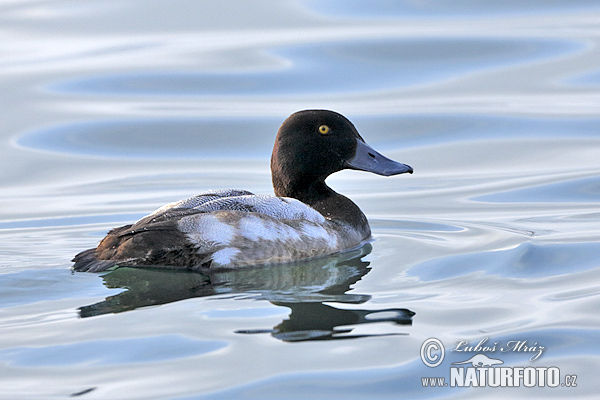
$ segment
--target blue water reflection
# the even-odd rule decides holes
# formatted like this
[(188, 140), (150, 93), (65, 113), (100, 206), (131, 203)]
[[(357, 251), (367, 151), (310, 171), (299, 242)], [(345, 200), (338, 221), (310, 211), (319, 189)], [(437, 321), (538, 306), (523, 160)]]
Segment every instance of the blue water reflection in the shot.
[[(64, 345), (49, 346), (39, 349), (30, 347), (5, 350), (0, 350), (0, 357), (12, 365), (23, 367), (58, 366), (69, 365), (73, 366), (76, 359), (76, 364), (117, 365), (125, 363), (140, 363), (157, 362), (196, 356), (216, 351), (228, 345), (226, 341), (200, 341), (176, 335), (162, 335), (142, 338), (93, 340)], [(114, 351), (117, 347), (120, 351)]]
[(559, 1), (536, 0), (524, 2), (519, 0), (510, 0), (489, 3), (476, 0), (461, 0), (449, 2), (435, 2), (427, 1), (419, 2), (408, 0), (393, 1), (381, 0), (361, 0), (349, 2), (341, 0), (331, 0), (326, 2), (315, 0), (308, 0), (307, 4), (311, 9), (334, 17), (355, 18), (375, 18), (379, 19), (394, 18), (450, 18), (463, 17), (472, 18), (486, 16), (541, 14), (554, 14), (577, 10), (595, 9), (598, 4), (593, 0), (577, 0), (567, 3)]
[[(87, 121), (56, 126), (26, 133), (17, 138), (17, 144), (26, 148), (61, 153), (119, 158), (168, 159), (233, 158), (269, 158), (272, 145), (280, 120), (276, 118), (229, 118), (185, 118)], [(600, 118), (564, 118), (560, 119), (478, 116), (472, 115), (421, 115), (391, 116), (364, 116), (356, 119), (357, 126), (370, 143), (379, 148), (397, 149), (482, 139), (496, 139), (501, 140), (531, 138), (561, 138), (568, 134), (570, 138), (596, 138)]]
[[(179, 400), (205, 399), (258, 398), (274, 399), (283, 397), (290, 398), (289, 393), (300, 393), (312, 399), (353, 398), (359, 399), (372, 398), (393, 398), (398, 395), (413, 399), (441, 398), (445, 396), (440, 393), (450, 393), (458, 398), (474, 392), (481, 396), (492, 396), (503, 388), (423, 388), (421, 378), (435, 375), (447, 377), (452, 362), (463, 361), (466, 357), (460, 353), (451, 353), (454, 343), (443, 343), (447, 346), (446, 351), (447, 357), (441, 365), (434, 369), (425, 366), (420, 359), (414, 359), (404, 364), (377, 368), (363, 368), (352, 371), (331, 371), (305, 372), (293, 374), (285, 374), (232, 388), (205, 396), (181, 396)], [(523, 340), (531, 344), (536, 343), (545, 347), (548, 353), (556, 350), (550, 359), (537, 360), (536, 366), (551, 366), (561, 362), (566, 355), (577, 353), (596, 358), (599, 354), (594, 331), (586, 329), (572, 329), (565, 328), (552, 330), (545, 329), (526, 331), (519, 336), (499, 335), (493, 340), (501, 344), (513, 340)], [(493, 355), (504, 360), (506, 365), (515, 366), (530, 365), (529, 360), (530, 355), (526, 353), (504, 352), (497, 351)], [(564, 393), (574, 392), (573, 388), (543, 388)], [(513, 396), (517, 388), (508, 388)], [(528, 388), (529, 392), (540, 389)], [(486, 335), (482, 335), (477, 339), (482, 339)]]
[(181, 118), (177, 119), (153, 119), (102, 121), (89, 121), (48, 128), (24, 135), (16, 142), (21, 146), (35, 149), (62, 153), (108, 157), (158, 159), (187, 159), (237, 157), (245, 159), (261, 157), (266, 158), (270, 155), (275, 137), (280, 121), (265, 118), (249, 119), (190, 119)]
[[(404, 0), (257, 1), (102, 2), (82, 0), (75, 2), (0, 2), (0, 31), (6, 39), (0, 49), (0, 96), (6, 105), (0, 124), (0, 398), (246, 399), (321, 398), (367, 399), (492, 397), (593, 398), (599, 393), (598, 318), (600, 238), (599, 37), (600, 5), (597, 0), (420, 1)], [(350, 118), (370, 145), (415, 167), (415, 174), (396, 179), (345, 171), (330, 177), (329, 184), (355, 201), (370, 219), (374, 237), (372, 253), (324, 264), (207, 274), (123, 269), (100, 275), (70, 273), (72, 255), (95, 245), (110, 228), (136, 219), (161, 205), (212, 188), (242, 188), (270, 194), (269, 158), (278, 126), (291, 112), (307, 108), (332, 108)], [(441, 339), (448, 351), (457, 340), (524, 340), (546, 346), (545, 354), (533, 364), (525, 353), (496, 355), (508, 365), (558, 366), (563, 374), (579, 374), (579, 388), (423, 388), (421, 377), (445, 375), (451, 362), (467, 360), (467, 355), (449, 352), (440, 370), (426, 367), (418, 356), (422, 342), (431, 336)]]
[(523, 202), (527, 203), (570, 202), (578, 203), (587, 202), (597, 202), (600, 198), (600, 177), (590, 177), (579, 179), (572, 179), (566, 181), (534, 186), (517, 190), (512, 190), (476, 197), (473, 199), (479, 201), (502, 203), (518, 203)]
[(526, 242), (513, 249), (458, 255), (446, 257), (442, 260), (432, 260), (411, 268), (408, 274), (416, 276), (423, 281), (443, 280), (476, 273), (482, 273), (487, 275), (526, 279), (535, 279), (563, 275), (567, 275), (597, 268), (598, 262), (597, 256), (600, 251), (600, 243), (575, 243), (553, 244)]
[(556, 40), (523, 40), (464, 38), (460, 39), (446, 38), (411, 39), (399, 38), (394, 40), (373, 41), (365, 40), (271, 49), (267, 51), (274, 56), (288, 60), (290, 67), (250, 72), (205, 73), (194, 71), (181, 72), (161, 71), (99, 75), (67, 80), (50, 85), (48, 89), (61, 93), (74, 93), (87, 95), (134, 96), (214, 96), (220, 98), (228, 96), (254, 96), (261, 95), (296, 96), (343, 94), (347, 93), (388, 91), (425, 84), (456, 77), (475, 71), (521, 65), (549, 58), (562, 56), (585, 49), (585, 45), (576, 41)]

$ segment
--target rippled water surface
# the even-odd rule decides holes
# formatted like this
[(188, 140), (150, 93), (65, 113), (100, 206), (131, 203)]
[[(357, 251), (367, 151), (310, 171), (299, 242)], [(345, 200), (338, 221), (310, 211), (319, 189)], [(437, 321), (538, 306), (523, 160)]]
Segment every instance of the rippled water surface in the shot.
[[(600, 295), (600, 6), (597, 1), (476, 1), (429, 2), (345, 1), (114, 1), (7, 1), (0, 3), (0, 68), (2, 111), (0, 139), (0, 399), (296, 399), (501, 398), (595, 398), (600, 388), (599, 319)], [(161, 205), (212, 188), (241, 188), (271, 194), (269, 159), (277, 126), (292, 112), (307, 108), (331, 108), (349, 117), (367, 141), (384, 154), (413, 166), (416, 174), (386, 178), (348, 170), (329, 177), (328, 184), (354, 200), (369, 217), (375, 241), (355, 252), (297, 265), (198, 274), (125, 268), (102, 274), (71, 273), (71, 257), (96, 244), (110, 228), (131, 222)], [(577, 375), (576, 387), (424, 387), (422, 377), (448, 377), (453, 364), (479, 353), (504, 361), (503, 367), (558, 367), (561, 377)], [(429, 369), (421, 359), (421, 345), (432, 336), (442, 341), (446, 355), (441, 365)], [(474, 346), (482, 340), (497, 351), (453, 351), (461, 341)], [(513, 342), (525, 343), (516, 351), (507, 351)]]

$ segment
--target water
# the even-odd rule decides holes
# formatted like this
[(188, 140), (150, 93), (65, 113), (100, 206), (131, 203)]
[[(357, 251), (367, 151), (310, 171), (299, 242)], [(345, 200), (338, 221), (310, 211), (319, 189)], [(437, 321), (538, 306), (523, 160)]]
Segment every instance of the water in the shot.
[[(432, 2), (338, 1), (232, 2), (3, 2), (0, 6), (2, 105), (0, 160), (0, 399), (214, 399), (369, 398), (595, 398), (598, 391), (600, 260), (599, 58), (600, 6), (594, 1), (476, 1)], [(161, 205), (212, 188), (243, 188), (259, 193), (272, 193), (268, 165), (276, 129), (288, 114), (304, 108), (329, 108), (347, 115), (374, 149), (414, 167), (415, 175), (386, 178), (353, 171), (338, 173), (327, 182), (354, 200), (369, 217), (375, 238), (371, 248), (302, 265), (200, 275), (174, 272), (124, 269), (105, 274), (70, 273), (71, 256), (96, 244), (109, 228), (133, 221)], [(485, 339), (498, 350), (483, 353), (509, 367), (558, 367), (562, 376), (577, 375), (577, 387), (493, 388), (423, 387), (422, 377), (448, 377), (453, 362), (463, 361), (478, 353), (453, 351), (461, 340), (473, 346)], [(447, 349), (442, 365), (427, 368), (420, 357), (421, 344), (435, 336)], [(545, 347), (540, 357), (531, 362), (532, 352), (508, 351), (510, 341)]]

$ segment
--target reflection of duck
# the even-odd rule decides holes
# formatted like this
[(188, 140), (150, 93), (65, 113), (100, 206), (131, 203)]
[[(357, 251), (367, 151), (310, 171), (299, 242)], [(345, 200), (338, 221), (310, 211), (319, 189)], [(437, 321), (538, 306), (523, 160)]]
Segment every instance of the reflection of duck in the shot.
[(341, 115), (331, 111), (321, 110), (308, 110), (293, 114), (281, 126), (276, 138), (271, 161), (272, 179), (276, 197), (255, 195), (246, 191), (234, 190), (212, 191), (181, 201), (164, 206), (133, 224), (114, 229), (102, 240), (97, 248), (85, 251), (75, 256), (74, 270), (96, 272), (106, 270), (114, 266), (169, 266), (195, 270), (210, 268), (279, 263), (308, 259), (358, 247), (369, 237), (371, 232), (365, 216), (352, 201), (330, 189), (324, 181), (328, 176), (343, 169), (357, 169), (387, 176), (408, 172), (412, 174), (412, 168), (384, 157), (366, 144), (351, 122)]
[(369, 300), (370, 296), (346, 294), (350, 287), (368, 272), (368, 263), (360, 259), (371, 251), (371, 245), (368, 244), (357, 250), (287, 266), (278, 265), (198, 273), (186, 271), (161, 269), (131, 268), (126, 267), (113, 270), (102, 276), (105, 286), (112, 288), (126, 288), (127, 290), (96, 304), (80, 308), (80, 316), (86, 317), (109, 313), (115, 313), (132, 310), (141, 307), (164, 304), (189, 298), (210, 296), (221, 294), (241, 294), (273, 302), (334, 301), (348, 303), (362, 303)]
[[(348, 293), (353, 285), (369, 272), (369, 263), (360, 259), (370, 252), (371, 246), (368, 244), (361, 249), (288, 266), (270, 266), (222, 271), (212, 271), (206, 274), (161, 269), (121, 268), (111, 271), (103, 276), (106, 287), (114, 288), (126, 288), (127, 290), (98, 303), (80, 308), (80, 317), (87, 317), (133, 310), (140, 307), (163, 304), (194, 297), (202, 297), (223, 294), (238, 294), (237, 299), (247, 298), (268, 300), (274, 305), (292, 308), (291, 316), (272, 329), (265, 330), (278, 339), (290, 341), (359, 337), (364, 335), (344, 335), (352, 329), (347, 326), (385, 321), (410, 325), (413, 312), (405, 309), (363, 310), (340, 310), (330, 303), (361, 304), (371, 299), (369, 295)], [(241, 333), (255, 333), (264, 331), (237, 330)]]
[[(378, 334), (348, 334), (354, 329), (348, 327), (363, 324), (382, 322), (392, 322), (399, 325), (412, 325), (412, 317), (415, 313), (407, 309), (397, 309), (393, 308), (379, 310), (341, 309), (318, 302), (290, 303), (279, 303), (273, 303), (279, 306), (289, 307), (291, 311), (289, 318), (269, 331), (277, 339), (290, 342), (312, 340), (348, 339), (369, 336), (376, 336), (389, 335), (388, 333)], [(257, 332), (239, 330), (238, 333), (259, 333)]]

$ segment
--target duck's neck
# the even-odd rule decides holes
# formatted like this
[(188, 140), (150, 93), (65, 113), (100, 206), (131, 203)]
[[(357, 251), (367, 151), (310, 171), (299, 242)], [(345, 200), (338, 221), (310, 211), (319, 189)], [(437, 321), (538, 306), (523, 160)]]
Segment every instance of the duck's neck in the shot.
[(315, 209), (326, 218), (332, 220), (337, 220), (348, 224), (358, 230), (363, 232), (365, 238), (370, 235), (370, 228), (367, 219), (358, 206), (348, 198), (336, 192), (332, 189), (322, 180), (317, 180), (310, 183), (296, 182), (291, 182), (283, 183), (274, 179), (273, 183), (276, 196), (285, 197), (290, 197), (299, 200)]

